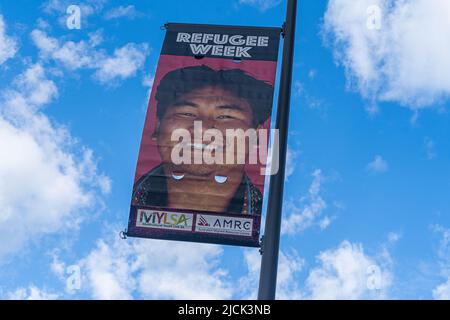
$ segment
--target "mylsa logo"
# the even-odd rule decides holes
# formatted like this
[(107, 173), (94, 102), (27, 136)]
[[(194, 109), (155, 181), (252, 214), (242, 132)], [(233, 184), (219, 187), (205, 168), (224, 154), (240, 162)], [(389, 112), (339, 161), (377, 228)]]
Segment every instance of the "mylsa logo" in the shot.
[(161, 211), (138, 209), (137, 220), (136, 226), (141, 227), (146, 227), (164, 229), (168, 229), (186, 231), (192, 231), (193, 219), (193, 214)]
[(249, 218), (218, 216), (199, 214), (198, 213), (195, 228), (195, 232), (207, 233), (224, 234), (246, 236), (252, 237), (253, 219)]

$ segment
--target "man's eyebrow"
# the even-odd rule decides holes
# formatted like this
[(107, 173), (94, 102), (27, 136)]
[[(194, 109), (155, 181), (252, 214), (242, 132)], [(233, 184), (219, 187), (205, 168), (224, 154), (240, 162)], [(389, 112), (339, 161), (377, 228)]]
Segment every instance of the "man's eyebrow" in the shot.
[(176, 107), (188, 106), (196, 108), (200, 107), (196, 103), (186, 100), (179, 100), (181, 101), (177, 101), (171, 106)]
[(244, 111), (244, 109), (241, 105), (235, 104), (228, 104), (224, 105), (220, 105), (215, 107), (218, 109), (224, 109), (233, 110)]

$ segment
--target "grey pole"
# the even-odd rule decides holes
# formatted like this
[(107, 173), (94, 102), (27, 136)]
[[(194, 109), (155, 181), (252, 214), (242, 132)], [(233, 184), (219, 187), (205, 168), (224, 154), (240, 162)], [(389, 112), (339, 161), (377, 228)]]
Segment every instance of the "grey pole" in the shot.
[(287, 5), (286, 20), (284, 26), (284, 41), (282, 59), (282, 64), (278, 102), (276, 124), (275, 128), (279, 130), (279, 169), (277, 173), (271, 177), (269, 186), (268, 207), (265, 226), (265, 232), (262, 244), (262, 256), (258, 298), (260, 300), (274, 300), (276, 292), (276, 285), (281, 223), (285, 169), (287, 146), (289, 115), (291, 91), (292, 74), (294, 51), (294, 43), (296, 23), (297, 7), (297, 0), (288, 0)]

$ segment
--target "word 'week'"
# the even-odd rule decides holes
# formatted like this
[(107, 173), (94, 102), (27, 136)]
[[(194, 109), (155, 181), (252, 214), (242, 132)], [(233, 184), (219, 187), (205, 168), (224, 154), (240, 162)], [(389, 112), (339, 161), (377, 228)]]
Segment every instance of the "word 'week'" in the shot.
[(181, 32), (177, 34), (177, 42), (182, 43), (189, 43), (191, 50), (194, 55), (205, 55), (209, 54), (215, 56), (233, 57), (240, 58), (250, 58), (252, 57), (249, 51), (254, 47), (267, 47), (269, 43), (269, 36), (252, 36), (234, 35), (220, 34), (186, 33)]

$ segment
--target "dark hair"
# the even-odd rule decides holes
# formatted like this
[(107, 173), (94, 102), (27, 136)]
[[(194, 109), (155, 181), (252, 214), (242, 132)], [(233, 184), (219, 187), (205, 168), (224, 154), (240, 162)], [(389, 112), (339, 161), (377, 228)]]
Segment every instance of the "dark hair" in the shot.
[(204, 65), (177, 69), (166, 74), (159, 83), (156, 94), (157, 106), (157, 118), (162, 119), (168, 107), (183, 95), (187, 94), (195, 90), (210, 86), (218, 86), (240, 98), (246, 99), (252, 108), (253, 118), (253, 123), (255, 127), (265, 122), (270, 117), (273, 98), (273, 87), (269, 83), (256, 79), (239, 69), (225, 70), (214, 70)]

